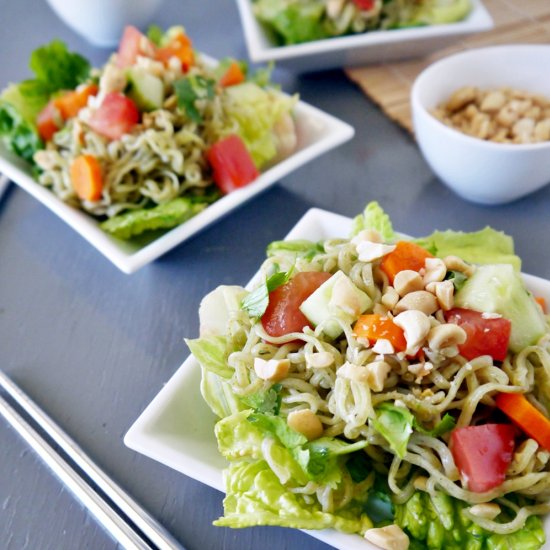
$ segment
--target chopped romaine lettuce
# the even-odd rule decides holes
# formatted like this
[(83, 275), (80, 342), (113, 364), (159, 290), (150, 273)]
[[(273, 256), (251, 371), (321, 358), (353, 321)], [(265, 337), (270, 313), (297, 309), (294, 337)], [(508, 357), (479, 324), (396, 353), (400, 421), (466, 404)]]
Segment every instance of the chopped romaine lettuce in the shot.
[(396, 236), (390, 219), (388, 215), (376, 201), (370, 201), (367, 205), (362, 214), (357, 215), (352, 222), (351, 237), (355, 236), (360, 232), (367, 229), (374, 230), (378, 232), (384, 241), (390, 243), (396, 240)]
[(201, 212), (208, 204), (208, 202), (201, 202), (195, 199), (184, 197), (179, 197), (166, 203), (161, 204), (154, 207), (128, 211), (112, 217), (101, 223), (101, 228), (116, 237), (124, 240), (129, 239), (146, 231), (151, 231), (161, 229), (170, 229), (179, 225)]
[(274, 415), (278, 415), (279, 413), (282, 400), (281, 392), (282, 386), (281, 384), (275, 384), (267, 389), (247, 395), (241, 398), (242, 403), (248, 407), (254, 409), (255, 412)]
[(193, 122), (199, 123), (203, 122), (201, 114), (194, 103), (199, 100), (212, 99), (215, 94), (214, 90), (215, 82), (213, 79), (206, 78), (200, 75), (189, 75), (174, 82), (174, 88), (178, 102), (178, 106), (185, 111), (187, 115)]
[(532, 516), (528, 519), (524, 527), (512, 534), (501, 535), (488, 532), (467, 518), (464, 512), (468, 505), (440, 491), (431, 497), (428, 493), (419, 491), (403, 504), (395, 504), (395, 522), (413, 538), (413, 542), (410, 548), (416, 549), (425, 548), (432, 550), (505, 550), (519, 549), (526, 550), (538, 550), (545, 541), (545, 537), (540, 518)]
[(237, 528), (261, 525), (272, 525), (303, 529), (324, 529), (333, 528), (345, 532), (362, 534), (373, 525), (367, 516), (356, 509), (331, 513), (323, 512), (319, 503), (312, 503), (302, 495), (290, 491), (280, 480), (264, 460), (252, 462), (242, 461), (232, 463), (224, 473), (226, 496), (224, 500), (224, 516), (216, 521), (213, 525)]
[(297, 101), (297, 96), (288, 97), (273, 89), (264, 89), (251, 81), (225, 88), (228, 100), (226, 108), (226, 112), (230, 126), (227, 128), (228, 132), (236, 132), (243, 140), (254, 161), (256, 167), (260, 168), (275, 157), (277, 153), (277, 142), (273, 129), (276, 123), (282, 116), (291, 112)]
[(227, 339), (223, 336), (211, 336), (209, 337), (194, 339), (186, 339), (185, 341), (192, 353), (203, 368), (224, 378), (229, 378), (233, 375), (234, 371), (228, 364), (228, 358), (229, 352)]
[(202, 374), (200, 388), (201, 393), (205, 401), (214, 413), (220, 418), (224, 418), (240, 411), (244, 409), (240, 401), (233, 392), (226, 378), (219, 375), (201, 366)]
[(275, 39), (286, 44), (296, 44), (325, 38), (329, 36), (323, 25), (323, 18), (325, 10), (324, 2), (317, 0), (303, 0), (299, 2), (289, 2), (285, 0), (256, 0), (253, 5), (253, 10), (257, 18), (275, 32)]
[(415, 419), (414, 415), (406, 408), (397, 406), (387, 402), (385, 402), (376, 407), (377, 418), (373, 422), (373, 426), (388, 442), (396, 454), (401, 458), (405, 456), (409, 439), (413, 431), (413, 426)]
[(269, 244), (266, 251), (268, 257), (283, 253), (289, 253), (301, 258), (310, 259), (316, 255), (324, 252), (324, 248), (322, 243), (318, 243), (307, 240), (274, 241)]
[(513, 265), (516, 270), (521, 270), (521, 260), (514, 252), (513, 238), (500, 231), (496, 231), (488, 226), (479, 231), (466, 233), (461, 231), (436, 231), (428, 236), (413, 240), (422, 247), (435, 250), (435, 254), (440, 257), (451, 255), (457, 255), (467, 262), (481, 264), (508, 263)]

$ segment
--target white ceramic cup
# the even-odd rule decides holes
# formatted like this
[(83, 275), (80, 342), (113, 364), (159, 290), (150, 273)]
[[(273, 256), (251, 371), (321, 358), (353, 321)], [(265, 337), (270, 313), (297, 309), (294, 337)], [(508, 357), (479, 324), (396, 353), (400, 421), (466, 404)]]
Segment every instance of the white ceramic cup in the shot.
[(80, 34), (87, 40), (94, 45), (102, 47), (111, 47), (118, 44), (125, 26), (130, 24), (141, 27), (150, 23), (153, 16), (159, 8), (163, 0), (46, 0), (55, 12), (67, 25)]
[(530, 144), (495, 143), (471, 137), (445, 125), (433, 116), (430, 111), (448, 99), (453, 92), (464, 86), (476, 86), (483, 89), (513, 88), (550, 98), (550, 74), (546, 69), (550, 60), (550, 45), (517, 45), (513, 44), (469, 50), (442, 59), (431, 65), (418, 76), (411, 91), (411, 101), (415, 135), (421, 151), (434, 172), (444, 183), (465, 199), (482, 204), (498, 204), (510, 202), (535, 191), (550, 183), (550, 141)]

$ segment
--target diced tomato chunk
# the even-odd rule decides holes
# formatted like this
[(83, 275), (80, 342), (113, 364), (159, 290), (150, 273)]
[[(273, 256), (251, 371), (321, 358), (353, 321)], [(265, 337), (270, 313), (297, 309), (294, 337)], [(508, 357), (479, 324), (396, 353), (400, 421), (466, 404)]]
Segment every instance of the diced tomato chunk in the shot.
[(39, 135), (45, 141), (50, 141), (55, 133), (62, 127), (62, 116), (53, 100), (48, 103), (38, 115), (36, 122)]
[(221, 191), (226, 194), (231, 192), (252, 182), (259, 176), (259, 172), (256, 167), (253, 160), (242, 139), (237, 134), (233, 134), (220, 140), (210, 147), (206, 154), (207, 159), (212, 168), (214, 181)]
[(305, 326), (312, 325), (299, 309), (300, 305), (320, 286), (331, 277), (331, 273), (321, 272), (298, 272), (291, 280), (269, 293), (269, 304), (261, 320), (263, 327), (268, 334), (274, 337), (282, 336), (292, 332), (302, 332)]
[(463, 482), (468, 489), (474, 492), (486, 492), (500, 485), (505, 479), (506, 472), (513, 457), (515, 442), (516, 428), (510, 424), (488, 424), (454, 429), (451, 434), (450, 447), (455, 463), (461, 474)]
[(469, 360), (484, 355), (490, 355), (494, 360), (502, 361), (506, 358), (511, 330), (511, 321), (502, 317), (488, 317), (478, 311), (462, 308), (455, 308), (445, 312), (445, 318), (447, 322), (456, 324), (463, 328), (467, 336), (465, 343), (459, 346), (459, 351), (462, 356)]
[(362, 10), (371, 10), (374, 6), (376, 1), (372, 0), (353, 0), (353, 1), (358, 8)]
[(124, 68), (129, 67), (135, 64), (137, 57), (142, 51), (144, 46), (149, 50), (154, 51), (154, 47), (147, 37), (140, 32), (136, 27), (129, 25), (124, 30), (119, 46), (116, 59), (116, 62), (119, 67)]
[(98, 109), (93, 113), (89, 124), (94, 131), (112, 140), (120, 139), (121, 136), (130, 132), (139, 121), (140, 117), (139, 111), (135, 103), (129, 98), (118, 92), (112, 92), (107, 94)]

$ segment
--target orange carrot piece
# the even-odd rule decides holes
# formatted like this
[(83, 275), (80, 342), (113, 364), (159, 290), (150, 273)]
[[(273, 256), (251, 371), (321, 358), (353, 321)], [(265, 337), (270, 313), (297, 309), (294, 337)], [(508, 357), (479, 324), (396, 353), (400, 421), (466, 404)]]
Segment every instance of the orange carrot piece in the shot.
[(155, 53), (155, 58), (166, 65), (173, 56), (179, 59), (182, 65), (182, 70), (187, 71), (194, 63), (194, 53), (191, 40), (184, 33), (178, 33), (168, 44), (157, 49)]
[(222, 87), (226, 87), (239, 84), (245, 81), (245, 76), (242, 70), (240, 65), (236, 61), (232, 61), (228, 68), (222, 77), (220, 78), (219, 83)]
[(536, 302), (541, 306), (543, 313), (545, 313), (546, 314), (548, 312), (547, 305), (545, 298), (540, 296), (536, 296), (538, 297), (535, 297)]
[(81, 200), (96, 201), (101, 198), (103, 186), (101, 168), (100, 164), (94, 156), (90, 155), (80, 155), (71, 163), (70, 171), (71, 183), (77, 195)]
[(359, 317), (353, 329), (353, 334), (358, 338), (367, 338), (372, 346), (378, 339), (386, 339), (392, 344), (396, 352), (403, 351), (408, 347), (404, 335), (404, 331), (390, 319), (377, 314), (364, 314)]
[(50, 101), (42, 110), (38, 115), (36, 121), (38, 132), (42, 140), (46, 142), (52, 140), (54, 134), (62, 127), (63, 121), (60, 113), (53, 101)]
[(509, 417), (528, 435), (534, 439), (547, 450), (550, 451), (550, 420), (531, 404), (523, 394), (511, 393), (499, 393), (495, 398), (497, 407), (505, 413)]
[(396, 274), (403, 270), (411, 270), (418, 271), (425, 266), (425, 258), (431, 258), (434, 256), (428, 252), (417, 244), (407, 241), (400, 241), (396, 243), (396, 248), (382, 259), (380, 267), (388, 277), (391, 285)]
[(97, 94), (99, 90), (97, 85), (91, 84), (76, 89), (72, 91), (67, 92), (54, 100), (54, 104), (59, 110), (62, 116), (66, 120), (75, 117), (82, 108), (86, 106), (89, 97)]

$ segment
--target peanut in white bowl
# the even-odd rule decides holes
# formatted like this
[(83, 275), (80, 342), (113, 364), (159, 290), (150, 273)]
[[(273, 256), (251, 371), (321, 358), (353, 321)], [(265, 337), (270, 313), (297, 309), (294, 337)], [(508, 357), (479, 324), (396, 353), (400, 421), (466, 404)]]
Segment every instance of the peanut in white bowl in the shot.
[(411, 102), (415, 136), (420, 149), (431, 168), (441, 181), (463, 198), (477, 203), (490, 205), (508, 203), (533, 192), (550, 183), (550, 141), (522, 144), (493, 142), (470, 136), (446, 125), (432, 114), (433, 109), (446, 102), (457, 89), (468, 85), (487, 90), (511, 88), (550, 98), (550, 73), (545, 69), (550, 61), (550, 45), (521, 45), (497, 46), (470, 50), (447, 57), (432, 64), (417, 77), (411, 90)]

